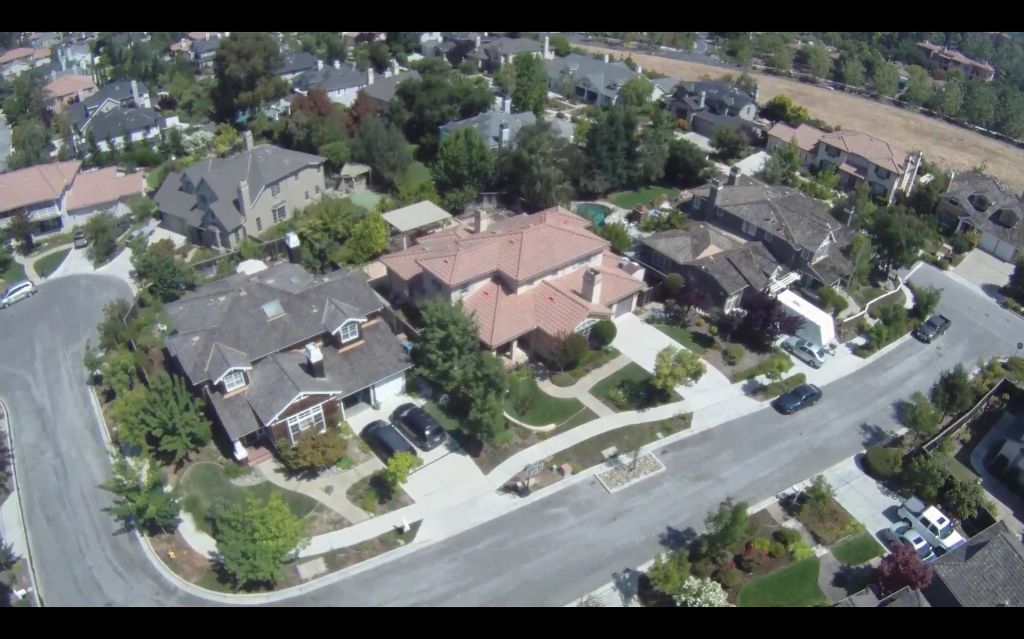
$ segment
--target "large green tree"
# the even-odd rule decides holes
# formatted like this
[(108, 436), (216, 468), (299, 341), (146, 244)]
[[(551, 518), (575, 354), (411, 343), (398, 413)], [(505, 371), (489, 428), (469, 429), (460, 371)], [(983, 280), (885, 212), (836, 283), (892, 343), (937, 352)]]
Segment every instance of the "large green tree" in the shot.
[(656, 359), (652, 385), (665, 392), (671, 392), (676, 386), (683, 384), (690, 386), (698, 381), (706, 371), (706, 367), (697, 355), (687, 349), (679, 349), (669, 346), (658, 352)]
[(499, 358), (490, 353), (480, 352), (468, 360), (469, 365), (465, 372), (463, 385), (458, 391), (467, 405), (466, 416), (463, 422), (469, 432), (484, 441), (499, 444), (505, 443), (513, 433), (508, 426), (504, 417), (504, 400), (508, 385), (503, 363)]
[(8, 167), (13, 170), (51, 162), (49, 152), (50, 140), (46, 125), (42, 120), (34, 119), (24, 119), (12, 128), (10, 142), (13, 151), (7, 160)]
[(643, 75), (637, 75), (626, 81), (619, 89), (617, 104), (632, 108), (640, 108), (648, 105), (651, 101), (653, 86), (652, 82)]
[(212, 95), (218, 117), (224, 121), (233, 120), (239, 112), (260, 107), (285, 95), (288, 90), (287, 82), (274, 74), (283, 61), (278, 44), (268, 32), (233, 32), (230, 36), (221, 40), (214, 62), (214, 72), (216, 83)]
[(202, 412), (202, 401), (189, 391), (182, 376), (158, 375), (152, 382), (142, 411), (136, 417), (152, 435), (157, 446), (158, 453), (174, 463), (180, 463), (189, 459), (190, 454), (208, 443), (212, 437), (211, 425)]
[(942, 412), (943, 419), (950, 414), (955, 415), (966, 411), (975, 402), (975, 391), (971, 385), (967, 373), (962, 364), (957, 364), (954, 368), (943, 372), (930, 390), (929, 397), (936, 408)]
[(874, 89), (878, 94), (889, 97), (895, 96), (898, 90), (898, 76), (895, 65), (887, 62), (876, 65), (871, 75), (871, 82)]
[(466, 380), (468, 370), (475, 364), (480, 348), (476, 324), (465, 312), (461, 302), (451, 304), (441, 301), (431, 301), (424, 304), (421, 309), (423, 326), (413, 354), (417, 373), (435, 382), (446, 392), (453, 392), (462, 387)]
[(586, 145), (584, 153), (585, 169), (580, 181), (581, 186), (585, 191), (596, 194), (602, 194), (612, 190), (631, 186), (636, 182), (638, 175), (637, 117), (633, 110), (617, 106), (601, 113), (587, 135)]
[(213, 515), (219, 560), (224, 569), (238, 587), (276, 583), (280, 577), (283, 566), (308, 540), (305, 521), (294, 514), (278, 493), (272, 493), (267, 501), (263, 502), (250, 495), (243, 504), (221, 503), (214, 508)]
[(763, 181), (769, 184), (778, 185), (795, 186), (799, 181), (798, 176), (801, 164), (801, 157), (799, 151), (793, 143), (775, 148), (765, 162), (758, 176)]
[(748, 142), (746, 134), (743, 131), (736, 127), (725, 125), (717, 125), (712, 129), (711, 144), (717, 151), (721, 159), (726, 162), (739, 158), (746, 149)]
[(909, 402), (903, 402), (899, 411), (899, 417), (902, 424), (913, 431), (919, 440), (925, 440), (936, 433), (940, 417), (935, 408), (923, 393), (918, 392), (914, 394)]
[(145, 239), (140, 238), (131, 243), (132, 254), (131, 260), (136, 276), (153, 295), (165, 302), (174, 300), (195, 286), (197, 276), (193, 268), (176, 256), (173, 244), (170, 240), (164, 240), (148, 245)]
[(876, 251), (877, 265), (887, 273), (893, 268), (908, 267), (916, 260), (919, 250), (923, 248), (927, 239), (933, 232), (921, 217), (908, 213), (903, 207), (889, 207), (891, 208), (876, 212), (870, 221), (867, 230)]
[(543, 115), (547, 93), (547, 78), (542, 59), (538, 57), (524, 52), (514, 57), (511, 66), (514, 77), (514, 83), (509, 92), (512, 100), (512, 108), (514, 112), (532, 111), (539, 116)]
[(711, 163), (708, 159), (706, 153), (695, 144), (686, 139), (673, 139), (669, 144), (664, 173), (664, 179), (671, 184), (686, 188), (696, 186), (706, 181), (711, 168)]
[(173, 531), (180, 521), (179, 515), (181, 507), (177, 493), (166, 491), (163, 476), (154, 461), (144, 456), (130, 460), (123, 455), (117, 454), (114, 460), (111, 478), (102, 485), (103, 489), (115, 495), (114, 504), (106, 509), (129, 530), (141, 530), (151, 533)]
[(818, 42), (813, 45), (804, 47), (802, 50), (805, 62), (809, 68), (812, 75), (819, 79), (826, 79), (832, 66), (832, 62), (825, 47)]
[(502, 149), (497, 157), (496, 184), (509, 200), (518, 202), (528, 210), (539, 210), (559, 204), (567, 204), (574, 196), (573, 180), (578, 173), (581, 162), (579, 149), (563, 138), (552, 135), (549, 125), (543, 121), (524, 127), (517, 134), (515, 147), (508, 149)]
[(718, 560), (724, 560), (732, 556), (737, 545), (749, 532), (749, 524), (748, 505), (745, 501), (736, 503), (728, 499), (721, 504), (717, 510), (709, 513), (704, 520), (707, 532), (702, 541), (707, 550), (707, 555)]
[(916, 65), (912, 65), (908, 70), (908, 82), (905, 94), (908, 101), (916, 105), (922, 105), (928, 102), (931, 98), (933, 92), (932, 81), (925, 69)]
[(113, 257), (117, 247), (116, 241), (120, 230), (116, 219), (108, 212), (103, 212), (94, 215), (84, 224), (83, 231), (89, 242), (88, 255), (95, 266), (100, 266)]
[(460, 211), (476, 199), (479, 192), (488, 181), (492, 179), (495, 171), (495, 157), (486, 146), (482, 138), (474, 127), (464, 127), (453, 132), (443, 139), (438, 149), (437, 160), (432, 170), (437, 186), (443, 195), (445, 203), (450, 208)]
[(392, 124), (387, 124), (375, 116), (370, 116), (363, 119), (359, 131), (352, 142), (352, 158), (372, 166), (374, 178), (387, 187), (395, 187), (413, 161), (412, 149), (400, 130)]
[(389, 239), (389, 229), (380, 211), (373, 211), (363, 216), (352, 225), (347, 239), (341, 248), (339, 255), (340, 260), (346, 264), (363, 265), (384, 252), (388, 245)]

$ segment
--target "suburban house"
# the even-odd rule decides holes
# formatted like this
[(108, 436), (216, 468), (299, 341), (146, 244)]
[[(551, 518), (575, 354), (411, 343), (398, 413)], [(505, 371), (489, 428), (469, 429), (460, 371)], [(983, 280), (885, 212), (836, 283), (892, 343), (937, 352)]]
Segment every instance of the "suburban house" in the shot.
[(191, 48), (192, 61), (201, 69), (206, 70), (212, 70), (220, 40), (218, 36), (210, 34), (206, 34), (206, 38), (193, 41)]
[(161, 126), (161, 119), (151, 107), (117, 109), (98, 113), (89, 120), (83, 132), (86, 141), (92, 136), (101, 152), (109, 151), (112, 144), (116, 148), (122, 148), (127, 144), (129, 139), (134, 143), (143, 143), (151, 145), (159, 141)]
[(945, 553), (932, 563), (934, 574), (932, 583), (922, 591), (933, 607), (1024, 607), (1024, 551), (1019, 536), (1010, 531), (1005, 522), (999, 521), (970, 539), (964, 544)]
[[(768, 133), (768, 152), (797, 139), (802, 156), (807, 162), (803, 167), (818, 170), (833, 167), (840, 173), (839, 187), (850, 191), (862, 182), (867, 185), (872, 195), (884, 199), (890, 204), (895, 201), (897, 193), (910, 194), (923, 158), (921, 153), (912, 154), (895, 145), (865, 133), (845, 129), (830, 133), (802, 124), (797, 130), (779, 122)], [(807, 144), (815, 137), (813, 152), (806, 151)]]
[[(565, 57), (552, 59), (545, 62), (549, 91), (570, 98), (575, 97), (587, 103), (608, 106), (615, 104), (620, 86), (632, 78), (641, 75), (639, 67), (637, 71), (632, 70), (623, 61), (609, 62), (609, 55), (604, 55), (603, 61), (585, 55), (571, 54)], [(665, 94), (664, 83), (652, 83), (652, 100), (658, 100)]]
[(66, 75), (57, 77), (44, 86), (43, 93), (49, 109), (55, 114), (62, 113), (68, 106), (91, 96), (97, 92), (97, 88), (92, 78), (86, 75)]
[(678, 118), (685, 119), (690, 130), (709, 137), (716, 126), (726, 126), (752, 131), (754, 121), (758, 113), (756, 102), (757, 91), (752, 95), (724, 81), (682, 82), (676, 85), (671, 107)]
[(384, 79), (377, 79), (363, 89), (364, 94), (370, 99), (379, 113), (388, 113), (390, 108), (390, 103), (394, 99), (399, 85), (404, 82), (411, 79), (420, 79), (420, 74), (414, 70), (409, 71), (401, 71), (390, 75), (386, 75)]
[(693, 280), (702, 290), (707, 291), (709, 306), (721, 308), (726, 314), (739, 309), (745, 292), (750, 289), (766, 293), (776, 293), (787, 285), (787, 269), (779, 264), (760, 241), (748, 242), (706, 224), (699, 224), (690, 229), (659, 232), (640, 240), (637, 251), (637, 259), (644, 265), (664, 274), (676, 273)]
[(374, 83), (376, 74), (371, 66), (365, 71), (360, 71), (354, 66), (335, 61), (333, 66), (325, 66), (322, 61), (318, 61), (316, 69), (303, 72), (294, 77), (292, 81), (293, 88), (296, 92), (305, 94), (313, 90), (323, 90), (333, 102), (339, 103), (347, 107), (354, 103), (360, 90)]
[(944, 46), (934, 44), (926, 40), (917, 44), (920, 50), (925, 53), (928, 57), (937, 61), (941, 69), (945, 71), (959, 70), (968, 78), (989, 82), (995, 78), (995, 70), (993, 66), (985, 62), (972, 59), (961, 52)]
[(1013, 188), (993, 177), (976, 171), (953, 174), (947, 191), (939, 198), (936, 208), (941, 223), (958, 231), (976, 230), (981, 236), (979, 248), (1007, 262), (1015, 263), (1021, 255), (1021, 248), (1024, 244), (1024, 198)]
[(483, 212), (477, 211), (472, 233), (463, 226), (423, 236), (409, 249), (385, 255), (380, 259), (387, 268), (390, 295), (417, 303), (432, 299), (463, 302), (466, 311), (476, 319), (479, 338), (485, 347), (514, 362), (522, 361), (529, 353), (548, 358), (561, 336), (574, 332), (587, 335), (595, 322), (629, 313), (635, 308), (639, 292), (645, 289), (643, 268), (608, 251), (609, 242), (586, 229), (590, 222), (559, 206), (530, 215), (524, 214), (501, 220), (486, 227)]
[(454, 131), (467, 127), (473, 127), (480, 135), (489, 149), (494, 150), (508, 147), (512, 145), (519, 130), (536, 122), (536, 117), (532, 111), (511, 114), (511, 100), (507, 98), (496, 97), (494, 108), (477, 116), (444, 124), (439, 129), (441, 141)]
[(35, 166), (0, 174), (0, 204), (4, 209), (0, 214), (0, 229), (7, 227), (15, 215), (24, 210), (35, 227), (32, 235), (43, 235), (73, 228), (86, 222), (91, 215), (104, 211), (120, 216), (129, 213), (126, 200), (133, 195), (144, 193), (144, 172), (124, 173), (113, 167), (81, 172), (81, 161), (68, 161)]
[(282, 439), (293, 445), (301, 434), (312, 429), (322, 432), (333, 419), (343, 420), (361, 404), (372, 405), (394, 398), (405, 390), (405, 373), (412, 365), (405, 349), (380, 316), (383, 304), (360, 271), (341, 270), (314, 276), (297, 264), (282, 263), (252, 275), (238, 274), (203, 286), (165, 307), (173, 329), (165, 344), (174, 366), (206, 397), (217, 421), (233, 445), (236, 460), (248, 460), (250, 452), (275, 446)]
[(194, 244), (229, 249), (236, 248), (242, 238), (256, 235), (293, 216), (293, 212), (321, 199), (325, 188), (323, 165), (325, 158), (265, 144), (254, 147), (251, 132), (246, 131), (245, 136), (246, 150), (227, 158), (208, 158), (194, 164), (183, 171), (169, 174), (154, 197), (158, 207), (162, 225), (189, 238)]
[(476, 36), (476, 49), (469, 55), (470, 59), (476, 60), (480, 69), (487, 71), (495, 71), (513, 60), (516, 55), (527, 54), (537, 57), (541, 57), (544, 50), (540, 42), (526, 38), (515, 38), (501, 37), (485, 40), (478, 36)]
[(42, 66), (50, 62), (51, 50), (46, 48), (19, 47), (0, 54), (0, 77), (7, 79), (17, 77), (26, 70)]
[(28, 43), (33, 47), (38, 49), (43, 48), (53, 47), (60, 44), (62, 38), (60, 32), (41, 32), (39, 33), (33, 33), (28, 36)]
[[(72, 143), (77, 148), (87, 141), (89, 129), (98, 116), (118, 110), (129, 109), (152, 109), (149, 91), (145, 85), (134, 80), (126, 80), (106, 84), (90, 96), (69, 106), (67, 112), (72, 125)], [(148, 131), (148, 127), (141, 128), (141, 122), (149, 119), (147, 114), (136, 116), (127, 121), (107, 120), (108, 126), (103, 135), (94, 132), (93, 136), (98, 144), (106, 139), (106, 133), (110, 133), (113, 137), (122, 137), (124, 124), (139, 124), (140, 127), (131, 133), (137, 134), (140, 129)], [(114, 124), (122, 127), (114, 130)]]
[(1011, 488), (1020, 495), (1024, 495), (1024, 440), (1019, 437), (1006, 437), (989, 465), (993, 471)]
[(774, 285), (779, 291), (802, 279), (801, 285), (812, 287), (839, 285), (848, 278), (854, 267), (839, 250), (850, 242), (850, 234), (846, 227), (834, 219), (823, 204), (796, 188), (766, 185), (740, 175), (737, 167), (732, 168), (727, 185), (723, 185), (716, 179), (709, 184), (692, 190), (693, 198), (682, 206), (691, 217), (719, 227), (737, 236), (762, 242), (779, 264), (793, 270)]
[(300, 52), (289, 57), (283, 65), (274, 71), (275, 75), (290, 82), (290, 81), (303, 72), (314, 70), (318, 68), (318, 60), (316, 56), (307, 52)]

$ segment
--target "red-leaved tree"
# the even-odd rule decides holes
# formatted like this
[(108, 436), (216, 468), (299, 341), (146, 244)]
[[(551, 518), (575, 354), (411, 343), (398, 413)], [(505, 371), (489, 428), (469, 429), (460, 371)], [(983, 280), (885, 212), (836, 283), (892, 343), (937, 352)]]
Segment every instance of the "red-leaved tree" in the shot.
[(878, 584), (884, 597), (908, 586), (917, 590), (926, 587), (931, 583), (933, 573), (932, 568), (921, 560), (916, 551), (907, 544), (900, 543), (893, 546), (891, 554), (883, 558), (878, 569)]

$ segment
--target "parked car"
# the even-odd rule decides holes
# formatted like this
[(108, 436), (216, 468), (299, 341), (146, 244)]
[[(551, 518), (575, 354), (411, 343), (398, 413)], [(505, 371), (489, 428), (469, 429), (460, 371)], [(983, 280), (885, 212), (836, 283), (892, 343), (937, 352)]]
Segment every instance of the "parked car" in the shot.
[(822, 396), (822, 391), (817, 386), (810, 384), (803, 384), (780, 396), (772, 404), (780, 413), (788, 415), (818, 402)]
[(37, 292), (37, 287), (28, 280), (24, 280), (13, 284), (6, 289), (0, 299), (0, 307), (6, 308), (12, 304), (33, 295)]
[(828, 353), (824, 348), (804, 339), (796, 337), (790, 337), (783, 342), (781, 346), (786, 351), (807, 364), (816, 369), (821, 368), (824, 364)]
[(414, 404), (408, 403), (400, 406), (392, 415), (392, 419), (412, 441), (425, 451), (431, 450), (444, 443), (447, 439), (447, 434), (439, 423), (427, 412)]
[(965, 539), (956, 530), (952, 521), (934, 506), (928, 506), (921, 500), (915, 496), (908, 499), (900, 506), (897, 512), (898, 516), (908, 523), (930, 543), (934, 546), (939, 554), (950, 550), (964, 543)]
[(74, 248), (84, 248), (88, 246), (88, 240), (84, 232), (79, 231), (75, 233), (73, 240), (74, 242)]
[(925, 343), (929, 343), (946, 332), (951, 325), (951, 321), (943, 315), (934, 315), (923, 323), (918, 326), (915, 331), (915, 336)]
[(880, 534), (891, 550), (896, 544), (901, 543), (909, 545), (915, 550), (922, 561), (931, 561), (937, 557), (932, 547), (924, 538), (921, 534), (914, 530), (910, 523), (901, 520)]
[(385, 462), (400, 452), (406, 452), (416, 455), (415, 449), (399, 432), (392, 424), (383, 420), (378, 420), (369, 424), (363, 431), (363, 437), (371, 447), (378, 451)]

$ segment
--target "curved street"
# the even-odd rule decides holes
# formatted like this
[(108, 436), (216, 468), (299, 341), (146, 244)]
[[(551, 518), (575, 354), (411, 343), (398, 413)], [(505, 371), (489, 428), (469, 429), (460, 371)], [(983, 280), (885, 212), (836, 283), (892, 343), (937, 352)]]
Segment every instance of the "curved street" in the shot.
[[(703, 515), (727, 495), (753, 502), (775, 494), (855, 453), (893, 427), (894, 403), (930, 386), (940, 371), (961, 362), (971, 368), (979, 357), (1012, 354), (1024, 330), (1024, 321), (993, 304), (983, 293), (925, 265), (910, 278), (913, 283), (944, 288), (939, 310), (954, 321), (949, 333), (932, 345), (906, 340), (861, 369), (826, 386), (821, 404), (788, 418), (766, 408), (655, 451), (668, 469), (630, 488), (610, 495), (592, 478), (570, 486), (504, 516), (437, 543), (400, 550), (394, 559), (372, 568), (326, 577), (320, 589), (283, 602), (290, 605), (562, 605), (609, 581), (614, 573), (645, 562), (658, 551), (663, 537), (702, 527)], [(83, 380), (82, 355), (86, 338), (93, 335), (105, 301), (128, 294), (127, 284), (108, 276), (74, 276), (43, 283), (37, 296), (0, 313), (5, 338), (0, 345), (1, 394), (11, 408), (19, 482), (41, 594), (49, 605), (197, 605), (205, 601), (183, 593), (151, 565), (134, 535), (116, 534), (113, 521), (103, 510), (110, 498), (96, 486), (106, 478), (109, 465)]]

